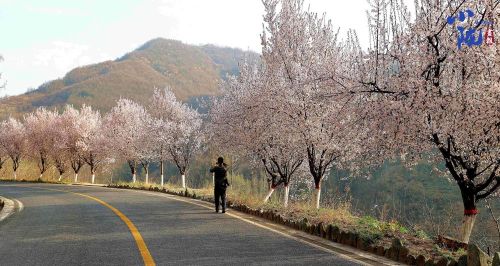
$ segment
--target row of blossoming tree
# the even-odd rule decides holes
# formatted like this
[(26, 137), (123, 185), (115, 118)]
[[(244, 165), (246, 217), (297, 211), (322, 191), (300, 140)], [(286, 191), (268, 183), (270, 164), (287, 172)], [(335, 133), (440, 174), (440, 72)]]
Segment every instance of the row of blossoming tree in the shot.
[[(281, 183), (285, 190), (285, 206), (288, 201), (289, 182), (303, 166), (308, 171), (315, 185), (315, 206), (320, 207), (320, 183), (332, 167), (349, 169), (353, 174), (363, 174), (369, 165), (377, 165), (385, 160), (400, 158), (410, 165), (427, 160), (435, 165), (444, 164), (446, 174), (459, 186), (463, 201), (464, 213), (461, 241), (468, 242), (477, 213), (477, 201), (499, 194), (500, 180), (500, 61), (498, 44), (457, 48), (457, 42), (467, 37), (450, 24), (450, 18), (458, 17), (463, 27), (473, 29), (481, 35), (486, 25), (498, 23), (500, 5), (498, 1), (488, 0), (475, 1), (417, 0), (412, 11), (400, 0), (370, 0), (372, 9), (369, 13), (370, 47), (366, 50), (361, 48), (356, 33), (350, 30), (343, 40), (325, 17), (305, 9), (303, 0), (264, 0), (265, 11), (261, 63), (257, 66), (242, 64), (240, 77), (230, 77), (223, 84), (223, 96), (216, 100), (211, 111), (212, 122), (219, 130), (213, 132), (214, 138), (236, 152), (244, 152), (260, 162), (268, 174), (272, 185), (266, 200)], [(472, 10), (477, 19), (462, 20), (464, 10)]]
[(95, 183), (95, 173), (101, 167), (116, 160), (125, 161), (129, 165), (133, 182), (136, 182), (136, 173), (138, 165), (144, 167), (145, 183), (149, 183), (149, 163), (160, 162), (161, 185), (164, 185), (163, 165), (166, 160), (172, 161), (177, 167), (182, 179), (182, 187), (186, 187), (185, 176), (193, 155), (200, 149), (202, 138), (201, 130), (202, 122), (200, 114), (186, 105), (178, 101), (170, 89), (160, 90), (156, 89), (146, 108), (131, 100), (121, 98), (108, 114), (101, 116), (100, 112), (85, 105), (78, 109), (68, 105), (61, 113), (42, 108), (26, 115), (22, 121), (11, 117), (0, 124), (0, 160), (3, 164), (6, 157), (12, 160), (14, 179), (17, 179), (17, 171), (23, 159), (33, 160), (37, 162), (41, 180), (49, 167), (54, 166), (59, 174), (59, 181), (70, 168), (74, 171), (74, 182), (78, 182), (78, 174), (84, 165), (90, 166), (91, 182)]

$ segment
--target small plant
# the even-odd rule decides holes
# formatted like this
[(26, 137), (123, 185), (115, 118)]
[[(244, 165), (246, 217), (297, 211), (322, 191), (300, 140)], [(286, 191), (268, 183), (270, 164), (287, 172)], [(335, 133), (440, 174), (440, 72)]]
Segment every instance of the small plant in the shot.
[(467, 255), (467, 251), (462, 248), (460, 248), (454, 253), (458, 256), (456, 257), (459, 257), (463, 255)]
[(396, 221), (389, 221), (391, 222), (384, 223), (383, 226), (383, 230), (385, 231), (394, 233), (397, 232), (404, 234), (408, 234), (410, 232), (407, 228), (400, 224)]
[(429, 237), (426, 232), (420, 229), (417, 229), (415, 232), (415, 236), (419, 238), (427, 240), (428, 238), (429, 240)]
[(441, 248), (440, 246), (435, 244), (433, 247), (433, 250), (440, 256), (445, 258), (449, 260), (454, 257), (451, 251), (450, 251), (446, 249)]
[(364, 216), (360, 218), (358, 222), (361, 225), (365, 225), (367, 228), (377, 230), (381, 230), (381, 222), (379, 221), (375, 218), (371, 216)]

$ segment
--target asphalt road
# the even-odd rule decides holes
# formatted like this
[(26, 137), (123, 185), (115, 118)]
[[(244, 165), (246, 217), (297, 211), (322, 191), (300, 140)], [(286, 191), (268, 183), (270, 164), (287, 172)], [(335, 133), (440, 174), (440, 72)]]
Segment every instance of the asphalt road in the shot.
[[(333, 265), (360, 265), (341, 257), (225, 214), (218, 214), (204, 207), (160, 196), (125, 190), (110, 189), (97, 187), (0, 182), (0, 195), (21, 201), (24, 205), (24, 210), (11, 216), (0, 223), (0, 265), (144, 265), (144, 252), (147, 251), (157, 265)], [(138, 231), (145, 245), (141, 250), (129, 227), (117, 213), (111, 210), (110, 206), (123, 214)]]

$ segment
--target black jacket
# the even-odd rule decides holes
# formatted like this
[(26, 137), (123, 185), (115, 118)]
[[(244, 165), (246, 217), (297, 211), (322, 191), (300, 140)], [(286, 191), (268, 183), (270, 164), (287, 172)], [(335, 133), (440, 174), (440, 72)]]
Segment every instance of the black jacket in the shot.
[(217, 187), (221, 187), (225, 188), (225, 187), (229, 186), (229, 184), (227, 178), (227, 174), (226, 165), (224, 164), (222, 165), (217, 165), (211, 168), (209, 172), (214, 173), (215, 185)]

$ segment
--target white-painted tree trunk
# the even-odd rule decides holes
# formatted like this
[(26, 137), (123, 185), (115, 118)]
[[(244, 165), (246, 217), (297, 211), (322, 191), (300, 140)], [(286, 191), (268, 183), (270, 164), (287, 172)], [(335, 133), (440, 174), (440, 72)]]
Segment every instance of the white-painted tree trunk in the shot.
[(274, 188), (270, 188), (270, 189), (264, 200), (264, 203), (268, 202), (269, 199), (273, 193), (275, 189)]
[(78, 175), (79, 174), (75, 173), (74, 182), (77, 183), (78, 181)]
[(43, 175), (44, 174), (40, 174), (39, 179), (41, 180)]
[(212, 173), (212, 178), (214, 188), (215, 186), (215, 173)]
[(58, 182), (60, 182), (62, 178), (62, 175), (59, 175)]
[(185, 175), (183, 175), (185, 174), (181, 175), (182, 182), (182, 186), (185, 190), (186, 186), (185, 179)]
[(17, 174), (15, 170), (13, 174), (14, 174), (14, 180), (17, 180)]
[(149, 174), (150, 173), (146, 172), (145, 177), (145, 183), (148, 184), (149, 182)]
[(315, 208), (318, 209), (319, 209), (320, 205), (321, 187), (320, 189), (319, 185), (316, 189), (315, 187), (314, 196), (314, 200)]
[(92, 174), (92, 184), (96, 183), (95, 182), (95, 174)]
[(472, 214), (474, 215), (464, 215), (461, 232), (461, 242), (465, 243), (469, 243), (470, 237), (475, 221), (477, 214)]
[(285, 208), (288, 207), (289, 195), (289, 186), (287, 186), (289, 185), (285, 186), (284, 203), (284, 206)]
[(160, 162), (160, 166), (161, 182), (161, 187), (165, 186), (164, 185), (164, 172), (163, 167), (164, 163), (162, 159)]
[(133, 180), (132, 179), (133, 183), (136, 183), (136, 174), (135, 172), (132, 176), (132, 178)]

